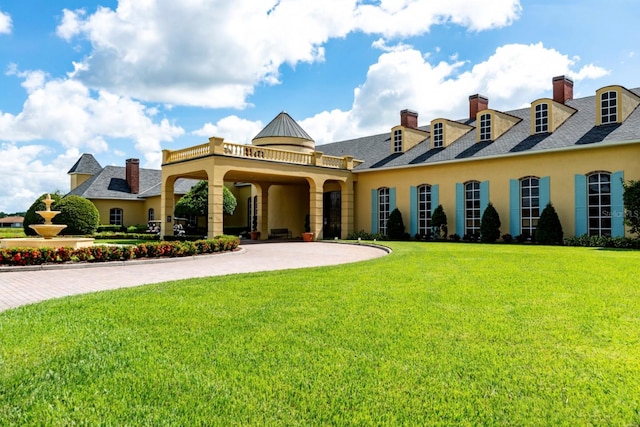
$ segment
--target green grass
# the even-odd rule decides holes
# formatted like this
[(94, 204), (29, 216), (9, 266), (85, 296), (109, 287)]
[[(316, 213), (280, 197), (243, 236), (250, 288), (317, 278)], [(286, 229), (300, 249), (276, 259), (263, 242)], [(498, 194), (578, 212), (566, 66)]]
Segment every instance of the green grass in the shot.
[(25, 237), (24, 229), (20, 228), (10, 228), (6, 227), (8, 228), (0, 228), (0, 238), (12, 238)]
[(395, 250), (390, 256), (351, 265), (181, 281), (50, 301), (0, 313), (0, 425), (68, 425), (73, 424), (148, 425), (640, 425), (640, 252), (508, 245), (388, 243)]

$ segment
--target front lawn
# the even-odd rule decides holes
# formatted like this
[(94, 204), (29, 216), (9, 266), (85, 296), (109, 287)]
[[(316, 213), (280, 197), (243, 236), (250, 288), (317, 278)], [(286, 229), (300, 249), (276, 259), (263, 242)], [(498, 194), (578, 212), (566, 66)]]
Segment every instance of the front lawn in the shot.
[(640, 252), (540, 246), (389, 242), (394, 252), (387, 257), (350, 265), (180, 281), (56, 300), (0, 313), (0, 425), (340, 425), (640, 425)]

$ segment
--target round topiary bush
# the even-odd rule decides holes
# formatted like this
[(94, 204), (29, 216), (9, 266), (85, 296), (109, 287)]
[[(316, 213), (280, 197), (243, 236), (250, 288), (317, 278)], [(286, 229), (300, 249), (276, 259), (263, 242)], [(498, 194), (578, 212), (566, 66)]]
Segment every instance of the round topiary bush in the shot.
[[(23, 221), (23, 228), (26, 236), (36, 236), (37, 234), (34, 230), (29, 227), (29, 225), (36, 224), (42, 224), (46, 221), (41, 216), (37, 214), (37, 211), (42, 211), (46, 210), (46, 206), (43, 200), (45, 199), (48, 193), (44, 193), (36, 199), (26, 212)], [(60, 194), (56, 192), (57, 193), (49, 193), (52, 200), (51, 210), (58, 210), (57, 205), (62, 198)]]
[(96, 232), (99, 222), (99, 212), (95, 205), (88, 199), (74, 195), (68, 195), (60, 200), (56, 206), (56, 210), (62, 211), (51, 222), (58, 224), (66, 224), (67, 228), (63, 229), (61, 234), (70, 235), (90, 235)]

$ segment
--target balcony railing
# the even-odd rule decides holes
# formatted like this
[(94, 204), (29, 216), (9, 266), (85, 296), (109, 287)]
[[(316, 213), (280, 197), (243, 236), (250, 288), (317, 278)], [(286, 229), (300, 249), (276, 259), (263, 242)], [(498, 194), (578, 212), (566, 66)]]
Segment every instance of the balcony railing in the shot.
[(192, 160), (215, 154), (238, 158), (255, 159), (284, 163), (324, 167), (326, 168), (350, 170), (354, 167), (362, 163), (362, 161), (353, 159), (351, 156), (337, 157), (324, 155), (321, 151), (316, 151), (312, 153), (303, 153), (285, 150), (224, 142), (222, 138), (210, 138), (209, 143), (199, 145), (179, 150), (163, 150), (163, 164), (168, 164)]

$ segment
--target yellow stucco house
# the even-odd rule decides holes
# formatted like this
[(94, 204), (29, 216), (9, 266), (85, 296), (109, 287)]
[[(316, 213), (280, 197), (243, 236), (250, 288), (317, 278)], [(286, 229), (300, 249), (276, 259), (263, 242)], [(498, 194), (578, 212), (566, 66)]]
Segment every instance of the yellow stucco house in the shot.
[[(417, 112), (409, 110), (400, 111), (400, 122), (388, 132), (316, 147), (312, 138), (286, 113), (281, 113), (254, 138), (251, 145), (235, 144), (214, 136), (204, 144), (180, 150), (165, 150), (157, 189), (140, 206), (160, 214), (163, 235), (172, 234), (171, 219), (176, 200), (188, 180), (207, 179), (209, 187), (208, 236), (218, 235), (231, 223), (251, 226), (254, 215), (263, 240), (275, 229), (288, 229), (294, 237), (303, 234), (307, 214), (311, 230), (318, 239), (344, 237), (357, 230), (386, 234), (388, 214), (395, 208), (400, 209), (409, 235), (425, 234), (431, 229), (431, 214), (441, 204), (447, 216), (449, 233), (464, 236), (478, 233), (483, 211), (491, 201), (501, 217), (503, 234), (533, 236), (542, 209), (551, 201), (557, 211), (566, 235), (625, 236), (622, 181), (640, 180), (640, 90), (614, 85), (598, 89), (593, 96), (573, 100), (573, 81), (561, 75), (552, 80), (552, 97), (533, 100), (528, 107), (511, 111), (489, 109), (488, 97), (477, 95), (469, 96), (469, 116), (462, 119), (434, 118), (425, 125), (419, 125)], [(242, 188), (237, 212), (231, 219), (222, 216), (222, 188)], [(86, 177), (72, 170), (72, 189), (75, 172), (77, 184)], [(99, 210), (106, 216), (106, 207)]]

